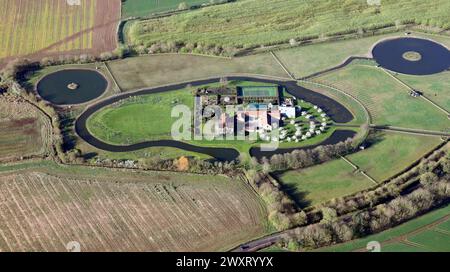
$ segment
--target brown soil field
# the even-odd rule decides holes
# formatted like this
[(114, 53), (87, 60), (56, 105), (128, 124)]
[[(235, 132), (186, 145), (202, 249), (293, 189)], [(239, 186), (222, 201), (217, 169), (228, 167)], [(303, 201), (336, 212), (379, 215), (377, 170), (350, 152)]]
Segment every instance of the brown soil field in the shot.
[(117, 45), (117, 27), (120, 20), (121, 6), (121, 0), (80, 0), (80, 5), (70, 5), (68, 0), (0, 0), (0, 6), (4, 7), (0, 12), (3, 21), (0, 27), (0, 34), (2, 38), (0, 45), (0, 63), (3, 67), (7, 62), (18, 57), (40, 60), (44, 57), (54, 57), (70, 55), (90, 54), (97, 55), (103, 52), (114, 50)]
[(12, 161), (20, 159), (45, 155), (50, 148), (51, 130), (50, 120), (33, 106), (27, 102), (10, 99), (0, 96), (0, 162)]
[(99, 175), (99, 178), (48, 174), (40, 172), (0, 174), (0, 251), (66, 251), (66, 244), (72, 241), (79, 242), (81, 251), (217, 251), (228, 250), (247, 240), (253, 239), (265, 234), (265, 211), (257, 195), (246, 185), (240, 181), (219, 177), (169, 173), (156, 173), (143, 179), (136, 179), (131, 175), (124, 178)]

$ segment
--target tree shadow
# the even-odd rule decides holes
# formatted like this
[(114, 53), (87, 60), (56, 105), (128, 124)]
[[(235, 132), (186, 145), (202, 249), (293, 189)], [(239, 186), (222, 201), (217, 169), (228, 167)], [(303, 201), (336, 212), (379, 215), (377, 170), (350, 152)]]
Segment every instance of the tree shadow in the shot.
[(82, 157), (86, 160), (90, 160), (94, 158), (99, 154), (95, 152), (90, 152), (88, 153), (83, 154), (83, 156)]
[(365, 148), (369, 148), (372, 147), (385, 140), (385, 134), (381, 131), (374, 131), (370, 133), (364, 143), (365, 143)]
[(77, 142), (77, 138), (74, 133), (74, 126), (75, 118), (72, 117), (66, 114), (61, 114), (60, 117), (60, 127), (63, 140), (63, 144), (62, 146), (64, 151), (73, 150), (71, 149), (75, 148)]
[(274, 172), (272, 175), (277, 181), (280, 185), (280, 189), (290, 197), (299, 208), (304, 209), (310, 206), (312, 202), (308, 200), (307, 201), (306, 196), (310, 193), (305, 191), (300, 191), (296, 186), (289, 184), (283, 183), (280, 177), (285, 172)]

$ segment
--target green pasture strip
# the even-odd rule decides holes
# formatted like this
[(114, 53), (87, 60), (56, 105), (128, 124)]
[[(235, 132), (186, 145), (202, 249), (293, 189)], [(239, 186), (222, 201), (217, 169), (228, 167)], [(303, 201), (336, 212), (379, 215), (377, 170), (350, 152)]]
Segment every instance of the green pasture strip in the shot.
[(373, 183), (361, 174), (354, 170), (351, 166), (341, 159), (337, 159), (332, 161), (305, 169), (290, 171), (278, 175), (278, 178), (284, 186), (284, 190), (290, 195), (294, 197), (299, 204), (304, 207), (309, 206), (313, 206), (325, 202), (334, 198), (340, 197), (354, 193), (373, 186)]
[(441, 143), (441, 140), (437, 137), (422, 136), (383, 132), (371, 133), (368, 141), (373, 143), (367, 149), (348, 156), (348, 159), (354, 163), (377, 181), (382, 181), (388, 179), (409, 166)]
[(159, 13), (177, 10), (180, 4), (184, 2), (189, 6), (196, 5), (200, 5), (204, 3), (208, 3), (208, 0), (127, 0), (122, 2), (122, 17), (126, 18), (131, 17), (148, 16), (155, 13)]
[(134, 57), (108, 62), (108, 65), (121, 88), (125, 91), (147, 88), (168, 84), (173, 84), (179, 82), (185, 82), (212, 77), (219, 77), (224, 75), (242, 73), (247, 74), (257, 74), (271, 76), (286, 77), (284, 72), (269, 54), (261, 54), (231, 59), (212, 57), (194, 55), (176, 54), (165, 54), (161, 55), (151, 55), (138, 57)]
[(210, 45), (230, 46), (247, 48), (280, 43), (287, 43), (292, 39), (304, 39), (310, 37), (322, 37), (340, 33), (356, 32), (363, 27), (367, 29), (390, 25), (394, 25), (396, 21), (413, 21), (445, 28), (449, 28), (448, 10), (450, 10), (450, 3), (446, 0), (425, 1), (415, 0), (383, 1), (382, 8), (375, 5), (370, 5), (365, 1), (347, 1), (344, 5), (341, 1), (323, 0), (306, 0), (302, 1), (286, 0), (243, 0), (228, 4), (210, 7), (180, 14), (165, 18), (141, 21), (134, 24), (128, 34), (134, 44), (150, 45), (157, 42), (166, 41), (190, 43), (199, 43)]
[(403, 127), (417, 129), (438, 130), (443, 130), (448, 129), (449, 123), (447, 116), (425, 100), (411, 97), (407, 88), (396, 81), (379, 68), (356, 64), (353, 64), (343, 69), (321, 76), (317, 80), (325, 82), (350, 93), (360, 100), (368, 109), (371, 114), (373, 123), (379, 125), (385, 125)]
[(439, 252), (450, 252), (450, 235), (441, 233), (433, 230), (426, 230), (411, 237), (407, 237), (408, 241), (419, 244), (425, 247), (427, 250)]
[(134, 160), (141, 161), (150, 160), (154, 158), (165, 159), (176, 159), (182, 157), (193, 157), (199, 159), (211, 159), (212, 157), (204, 154), (193, 152), (171, 147), (150, 147), (143, 149), (139, 150), (130, 152), (115, 152), (99, 151), (98, 157), (119, 160)]
[(409, 221), (398, 226), (380, 233), (368, 236), (365, 238), (355, 240), (347, 243), (340, 244), (333, 246), (319, 249), (316, 251), (339, 252), (348, 252), (366, 248), (367, 243), (371, 241), (376, 241), (381, 242), (401, 236), (427, 225), (432, 223), (449, 214), (450, 214), (450, 205), (445, 206), (445, 207), (435, 210), (424, 215)]
[(384, 245), (382, 245), (381, 250), (383, 252), (423, 252), (428, 251), (425, 249), (420, 247), (416, 247), (411, 245), (409, 245), (402, 243), (398, 242), (400, 243), (392, 243)]
[[(446, 71), (438, 74), (422, 76), (406, 75), (401, 74), (395, 75), (400, 79), (407, 84), (413, 88), (422, 92), (425, 96), (445, 109), (450, 111), (450, 72)], [(450, 123), (447, 129), (450, 131)]]
[[(319, 86), (309, 82), (298, 82), (298, 85), (302, 86), (306, 88), (325, 95), (330, 97), (345, 106), (353, 115), (354, 119), (346, 124), (351, 125), (361, 125), (366, 124), (367, 120), (366, 114), (363, 107), (354, 99), (342, 93), (330, 88), (323, 86)], [(347, 91), (343, 90), (345, 92)]]
[(442, 223), (437, 226), (438, 229), (450, 232), (450, 219)]

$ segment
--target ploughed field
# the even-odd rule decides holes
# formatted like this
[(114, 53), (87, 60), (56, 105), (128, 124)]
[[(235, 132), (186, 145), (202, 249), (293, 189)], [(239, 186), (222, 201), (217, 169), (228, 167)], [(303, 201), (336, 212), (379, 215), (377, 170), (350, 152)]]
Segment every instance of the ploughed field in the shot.
[(116, 36), (115, 32), (120, 15), (120, 0), (80, 0), (78, 6), (77, 1), (63, 0), (41, 0), (37, 1), (21, 0), (0, 0), (2, 22), (0, 26), (0, 59), (17, 56), (36, 54), (41, 57), (48, 55), (56, 55), (61, 52), (86, 53), (100, 53), (105, 51), (112, 50), (116, 47)]
[(11, 100), (1, 96), (0, 97), (0, 162), (14, 160), (31, 156), (40, 156), (46, 154), (50, 146), (51, 130), (51, 125), (49, 120), (40, 112), (31, 105), (23, 101)]
[(203, 251), (228, 250), (242, 242), (256, 238), (265, 234), (265, 211), (256, 194), (242, 182), (222, 177), (204, 176), (170, 173), (147, 173), (145, 177), (136, 178), (133, 174), (121, 179), (117, 173), (112, 177), (82, 177), (58, 176), (36, 172), (0, 175), (0, 251), (66, 251), (67, 242), (75, 241), (80, 243), (82, 251)]

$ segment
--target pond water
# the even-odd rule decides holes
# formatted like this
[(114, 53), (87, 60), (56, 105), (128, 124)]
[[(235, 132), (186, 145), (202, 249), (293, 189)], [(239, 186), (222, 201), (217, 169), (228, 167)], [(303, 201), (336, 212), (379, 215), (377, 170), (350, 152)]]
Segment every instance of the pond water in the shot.
[(38, 83), (36, 89), (39, 95), (45, 100), (57, 105), (64, 105), (79, 104), (87, 102), (99, 97), (107, 90), (108, 82), (104, 76), (97, 71), (84, 69), (68, 69), (58, 71), (45, 76)]
[(400, 73), (414, 75), (428, 75), (442, 72), (450, 68), (450, 51), (442, 45), (429, 40), (416, 38), (398, 38), (396, 39), (388, 40), (381, 42), (375, 46), (372, 53), (375, 60), (383, 67), (389, 70)]

